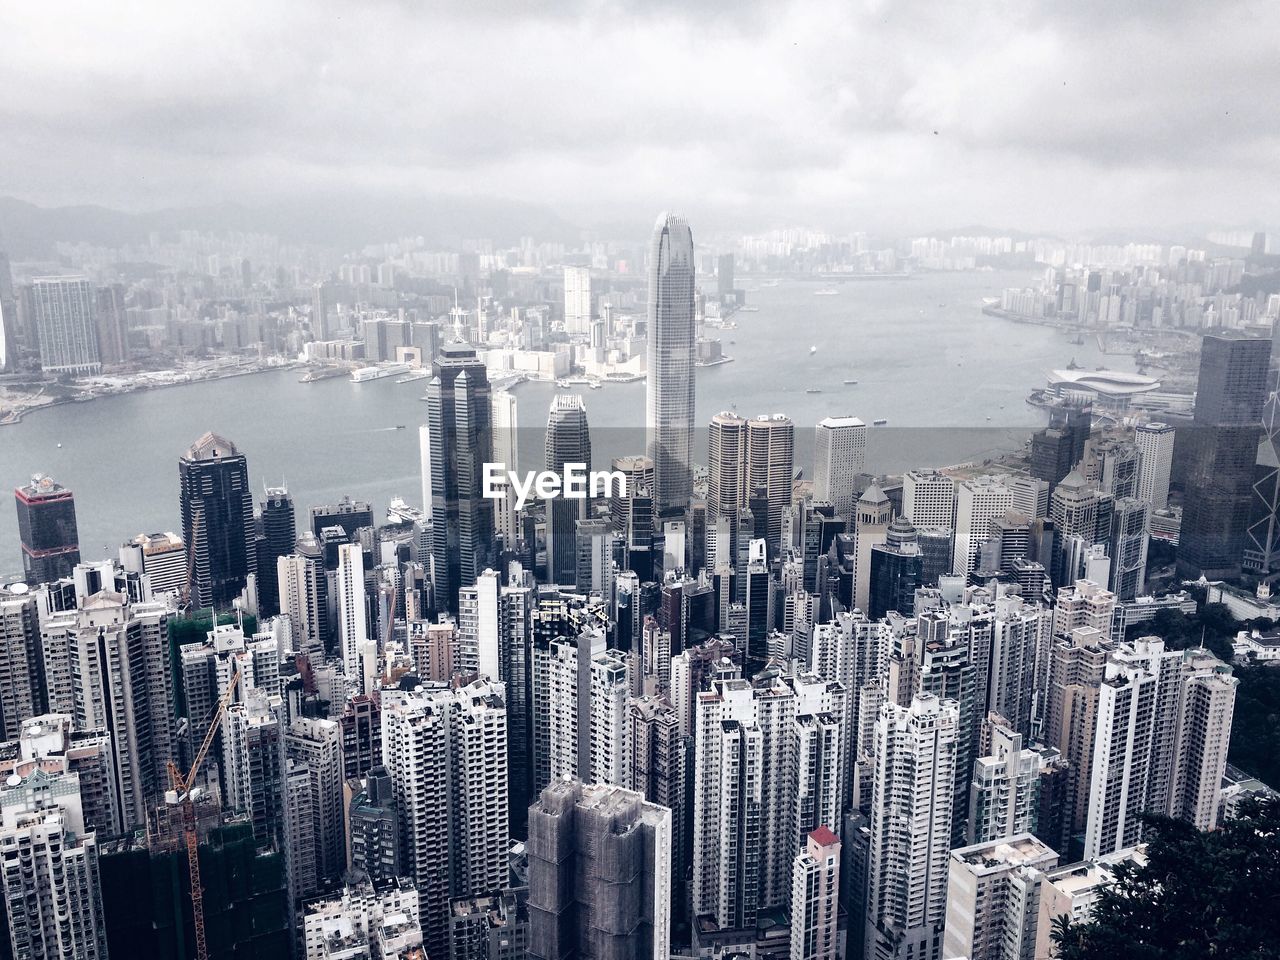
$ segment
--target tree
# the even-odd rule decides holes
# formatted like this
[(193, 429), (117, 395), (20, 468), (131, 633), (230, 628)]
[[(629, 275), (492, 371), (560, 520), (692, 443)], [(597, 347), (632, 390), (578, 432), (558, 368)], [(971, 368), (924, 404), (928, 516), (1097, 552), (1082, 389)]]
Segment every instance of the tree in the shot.
[(1163, 817), (1149, 817), (1148, 861), (1143, 867), (1131, 863), (1118, 866), (1115, 884), (1102, 889), (1088, 921), (1072, 922), (1066, 916), (1055, 920), (1052, 933), (1061, 960), (1198, 960), (1213, 957), (1235, 960), (1274, 960), (1280, 953), (1280, 811), (1280, 799), (1243, 803), (1241, 815), (1214, 832), (1202, 833), (1187, 823)]

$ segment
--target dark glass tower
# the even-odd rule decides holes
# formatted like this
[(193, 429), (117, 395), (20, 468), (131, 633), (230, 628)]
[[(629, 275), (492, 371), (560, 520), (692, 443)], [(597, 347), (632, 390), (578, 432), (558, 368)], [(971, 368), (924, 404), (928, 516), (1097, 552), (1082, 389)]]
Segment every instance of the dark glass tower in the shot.
[(189, 600), (195, 607), (228, 607), (245, 588), (248, 575), (255, 571), (253, 502), (249, 484), (246, 459), (231, 442), (212, 433), (206, 433), (179, 459), (180, 503), (184, 541), (187, 545), (190, 568)]
[[(582, 398), (575, 394), (559, 394), (554, 397), (549, 411), (545, 441), (545, 469), (562, 475), (567, 463), (584, 464), (590, 469), (591, 447), (587, 415)], [(586, 518), (589, 514), (589, 500), (568, 499), (562, 496), (547, 501), (546, 508), (547, 581), (551, 583), (566, 585), (575, 583), (577, 562), (575, 526), (577, 520)]]
[(1079, 406), (1051, 411), (1050, 425), (1033, 434), (1031, 448), (1031, 473), (1033, 477), (1048, 482), (1050, 491), (1081, 462), (1091, 430), (1092, 414), (1091, 405)]
[(286, 488), (268, 488), (261, 504), (256, 545), (256, 559), (259, 617), (264, 618), (274, 616), (279, 612), (278, 558), (293, 553), (296, 535), (294, 502)]
[(433, 376), (427, 388), (430, 468), (430, 508), (434, 531), (432, 546), (437, 609), (457, 612), (459, 588), (474, 584), (477, 574), (495, 563), (494, 501), (483, 497), (483, 464), (493, 458), (491, 390), (484, 364), (472, 347), (459, 343), (444, 345), (433, 365)]
[(1206, 335), (1202, 342), (1200, 367), (1193, 422), (1186, 432), (1183, 512), (1176, 569), (1181, 578), (1227, 579), (1239, 574), (1245, 546), (1262, 426), (1263, 407), (1268, 391), (1267, 379), (1272, 341), (1247, 337), (1231, 331)]
[(356, 530), (374, 526), (372, 508), (368, 502), (354, 501), (349, 497), (344, 497), (336, 504), (311, 507), (309, 513), (311, 530), (318, 538), (325, 527), (341, 526), (350, 541), (356, 540)]
[(48, 582), (70, 575), (75, 565), (80, 562), (75, 506), (72, 491), (58, 484), (50, 477), (36, 474), (28, 485), (15, 489), (15, 496), (25, 579), (32, 585)]
[(695, 310), (694, 249), (690, 226), (681, 218), (665, 214), (659, 217), (652, 239), (648, 270), (646, 428), (649, 459), (653, 459), (655, 472), (654, 509), (659, 516), (683, 513), (693, 491), (692, 456), (695, 404)]
[(871, 547), (870, 560), (869, 609), (866, 614), (873, 620), (882, 619), (889, 610), (896, 610), (905, 617), (914, 616), (914, 592), (922, 585), (924, 558), (919, 548), (916, 530), (909, 520), (900, 516), (888, 526), (885, 543)]

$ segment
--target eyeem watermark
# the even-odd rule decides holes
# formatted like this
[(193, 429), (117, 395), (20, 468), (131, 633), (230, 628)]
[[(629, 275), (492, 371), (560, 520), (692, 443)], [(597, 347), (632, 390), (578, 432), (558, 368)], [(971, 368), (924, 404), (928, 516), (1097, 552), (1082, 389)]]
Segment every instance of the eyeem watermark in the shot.
[(505, 464), (486, 462), (483, 467), (482, 496), (489, 499), (502, 499), (509, 488), (516, 493), (515, 509), (522, 509), (532, 495), (543, 500), (559, 498), (579, 499), (627, 496), (627, 477), (622, 471), (588, 471), (586, 463), (566, 463), (562, 473), (550, 470), (526, 472), (522, 475), (507, 469)]

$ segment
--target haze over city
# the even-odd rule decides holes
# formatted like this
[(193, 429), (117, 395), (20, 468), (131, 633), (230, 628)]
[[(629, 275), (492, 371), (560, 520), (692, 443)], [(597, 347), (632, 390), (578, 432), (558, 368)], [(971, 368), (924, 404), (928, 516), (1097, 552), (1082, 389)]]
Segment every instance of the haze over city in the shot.
[(494, 197), (548, 208), (575, 226), (597, 229), (650, 221), (654, 208), (678, 207), (706, 231), (792, 225), (901, 233), (953, 229), (969, 224), (1065, 234), (1210, 225), (1257, 228), (1280, 220), (1273, 174), (1280, 124), (1272, 96), (1280, 71), (1274, 48), (1280, 17), (1277, 5), (1246, 0), (1204, 7), (1189, 3), (622, 3), (230, 3), (178, 8), (162, 3), (63, 3), (56, 17), (28, 4), (7, 4), (0, 14), (3, 37), (0, 174), (3, 192), (40, 205), (98, 204), (130, 211), (228, 204), (324, 203), (340, 214), (364, 201)]

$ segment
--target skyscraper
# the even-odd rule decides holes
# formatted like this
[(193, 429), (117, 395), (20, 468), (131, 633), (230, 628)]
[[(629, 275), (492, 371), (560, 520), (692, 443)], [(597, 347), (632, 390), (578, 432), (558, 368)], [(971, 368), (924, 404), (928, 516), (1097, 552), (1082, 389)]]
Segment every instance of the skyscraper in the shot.
[(74, 498), (72, 492), (46, 476), (36, 474), (28, 485), (16, 488), (15, 496), (25, 579), (32, 586), (69, 576), (80, 558)]
[(266, 490), (264, 499), (261, 504), (256, 542), (256, 567), (259, 616), (265, 619), (280, 613), (279, 601), (278, 559), (293, 552), (296, 536), (294, 502), (285, 487), (273, 487)]
[(965, 957), (969, 960), (1029, 960), (1047, 955), (1036, 951), (1039, 925), (1046, 921), (1040, 909), (1040, 890), (1047, 871), (1057, 865), (1057, 853), (1031, 834), (1022, 833), (954, 850), (950, 855), (944, 957)]
[(94, 315), (94, 293), (91, 283), (83, 277), (45, 277), (34, 279), (31, 285), (31, 294), (42, 369), (48, 374), (93, 375), (102, 371)]
[(679, 217), (663, 213), (656, 224), (650, 248), (648, 271), (646, 423), (648, 455), (655, 465), (654, 509), (660, 516), (672, 511), (682, 513), (693, 492), (692, 453), (695, 407), (695, 298), (693, 237), (687, 222)]
[(809, 833), (804, 849), (793, 860), (792, 876), (790, 960), (835, 960), (840, 954), (837, 928), (841, 843), (831, 829), (823, 825)]
[(833, 504), (837, 517), (848, 518), (853, 517), (856, 478), (864, 471), (867, 425), (857, 417), (825, 417), (815, 427), (814, 468), (814, 499)]
[[(516, 396), (506, 391), (496, 391), (492, 393), (493, 441), (493, 459), (505, 469), (514, 470), (518, 468), (519, 459), (518, 446), (518, 410)], [(520, 538), (517, 513), (515, 508), (516, 496), (514, 490), (507, 486), (495, 506), (495, 530), (502, 538), (504, 551), (514, 550)]]
[(1199, 379), (1192, 427), (1188, 428), (1182, 523), (1177, 554), (1178, 577), (1191, 580), (1203, 575), (1211, 579), (1224, 579), (1240, 573), (1262, 424), (1263, 405), (1267, 395), (1267, 377), (1272, 341), (1250, 338), (1231, 331), (1206, 335), (1202, 341)]
[[(586, 410), (581, 396), (574, 394), (558, 394), (553, 398), (548, 416), (545, 440), (545, 468), (563, 477), (566, 464), (584, 464), (590, 470), (591, 456), (591, 442)], [(589, 500), (557, 496), (546, 503), (547, 527), (546, 538), (548, 582), (567, 585), (574, 584), (577, 578), (576, 522), (589, 516)]]
[(1175, 431), (1171, 425), (1157, 422), (1149, 422), (1138, 426), (1135, 431), (1135, 440), (1140, 453), (1140, 460), (1137, 497), (1150, 505), (1153, 511), (1165, 509), (1167, 505), (1169, 484), (1173, 455)]
[(493, 457), (492, 402), (486, 369), (473, 348), (457, 343), (445, 345), (433, 364), (433, 375), (427, 390), (430, 465), (431, 517), (434, 529), (432, 543), (437, 607), (456, 612), (459, 588), (472, 584), (481, 571), (494, 565), (495, 530), (493, 501), (483, 497), (483, 465)]
[[(982, 476), (960, 482), (956, 488), (955, 533), (952, 572), (966, 577), (977, 565), (980, 545), (989, 537), (992, 520), (1005, 514), (1012, 506), (1012, 494), (1002, 483), (990, 477)], [(913, 523), (920, 523), (913, 518)]]
[(571, 335), (580, 335), (589, 333), (592, 316), (592, 293), (590, 273), (586, 267), (566, 266), (563, 273), (564, 285), (564, 313), (565, 331)]
[(924, 692), (913, 697), (909, 708), (886, 702), (875, 725), (875, 746), (867, 884), (866, 957), (881, 960), (940, 960), (946, 909), (947, 874), (952, 828), (952, 806), (958, 732), (958, 712), (955, 704)]
[(1051, 494), (1059, 481), (1074, 469), (1080, 462), (1085, 452), (1085, 445), (1091, 433), (1092, 411), (1090, 406), (1054, 409), (1051, 413), (1050, 425), (1033, 435), (1031, 447), (1031, 476), (1048, 482)]
[(187, 546), (190, 566), (189, 597), (195, 607), (227, 607), (245, 588), (249, 574), (254, 572), (254, 515), (246, 459), (230, 441), (213, 433), (206, 433), (189, 448), (179, 461), (180, 501), (184, 541)]
[[(758, 416), (746, 422), (745, 489), (748, 498), (755, 497), (762, 491), (765, 507), (764, 532), (770, 560), (778, 555), (781, 547), (782, 516), (790, 506), (794, 473), (794, 423), (790, 418), (780, 414)], [(761, 519), (757, 513), (757, 523)]]
[(671, 863), (672, 826), (670, 810), (644, 800), (643, 795), (614, 785), (585, 785), (573, 779), (559, 779), (547, 786), (529, 812), (529, 957), (539, 960), (667, 960), (671, 953)]
[(895, 610), (907, 617), (913, 616), (915, 591), (922, 585), (924, 559), (918, 547), (916, 531), (908, 519), (900, 516), (889, 524), (885, 534), (885, 542), (871, 546), (869, 568), (869, 589), (867, 615), (872, 620), (882, 619), (888, 611)]
[(370, 640), (364, 569), (363, 551), (359, 543), (346, 543), (338, 545), (338, 561), (336, 573), (336, 607), (339, 647), (344, 673), (364, 693), (372, 692), (363, 688), (363, 660), (365, 656), (365, 646)]

